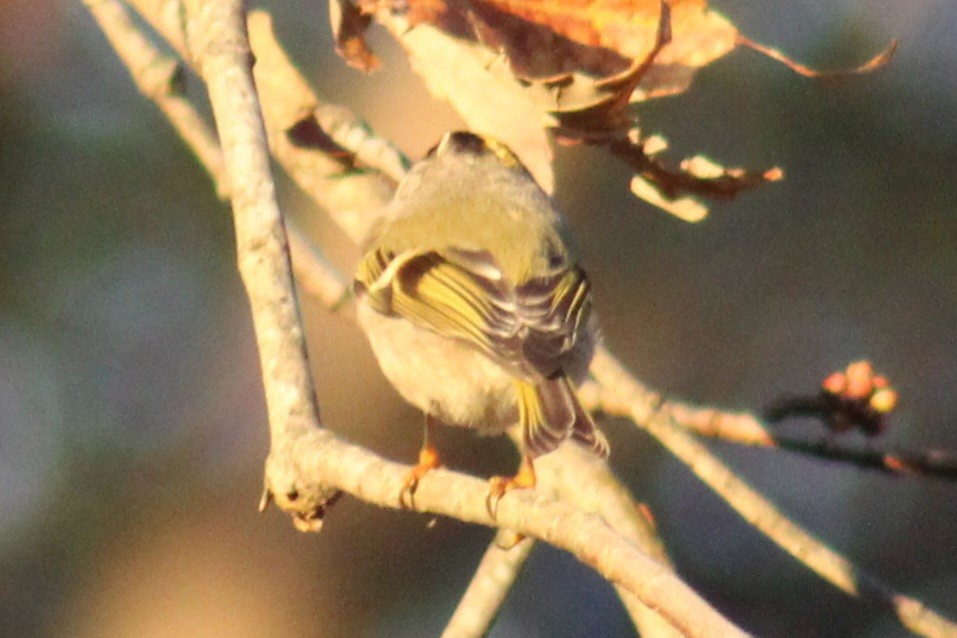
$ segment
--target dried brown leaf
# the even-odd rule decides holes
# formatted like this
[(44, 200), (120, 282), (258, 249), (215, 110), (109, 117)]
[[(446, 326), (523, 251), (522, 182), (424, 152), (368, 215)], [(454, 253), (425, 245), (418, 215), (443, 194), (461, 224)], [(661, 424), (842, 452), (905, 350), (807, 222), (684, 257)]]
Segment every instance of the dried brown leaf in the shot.
[[(475, 5), (486, 4), (535, 24), (547, 26), (570, 40), (586, 46), (606, 49), (633, 63), (646, 59), (657, 46), (662, 11), (670, 9), (671, 42), (662, 49), (651, 66), (640, 99), (675, 91), (678, 85), (686, 86), (694, 69), (703, 66), (728, 53), (735, 47), (737, 30), (729, 21), (709, 9), (706, 0), (670, 0), (665, 4), (658, 0), (499, 0), (472, 0)], [(674, 71), (683, 78), (678, 82), (668, 76)], [(671, 87), (663, 91), (658, 85)]]
[[(654, 35), (660, 11), (660, 3), (656, 0), (566, 0), (559, 2), (552, 0), (476, 0), (474, 4), (491, 6), (532, 23), (551, 27), (555, 32), (586, 46), (608, 48), (629, 59), (640, 59), (646, 56), (654, 44)], [(689, 0), (700, 4), (702, 0)]]
[(880, 69), (887, 65), (896, 53), (899, 42), (895, 39), (890, 42), (887, 47), (866, 62), (854, 68), (825, 71), (817, 70), (797, 62), (778, 49), (759, 43), (739, 34), (738, 39), (738, 44), (754, 50), (770, 58), (783, 64), (796, 73), (804, 77), (816, 79), (836, 79), (852, 75), (867, 74)]
[(367, 73), (374, 71), (381, 65), (378, 58), (365, 42), (364, 34), (371, 22), (371, 16), (362, 14), (358, 7), (349, 0), (329, 0), (330, 21), (335, 41), (336, 50), (345, 60), (349, 65)]
[(637, 174), (631, 181), (631, 190), (637, 196), (685, 221), (692, 222), (700, 221), (706, 217), (708, 210), (696, 197), (704, 196), (716, 199), (731, 199), (743, 191), (765, 183), (783, 180), (783, 171), (777, 167), (759, 171), (751, 171), (739, 168), (727, 168), (706, 157), (699, 155), (683, 160), (677, 169), (670, 168), (653, 155), (665, 149), (668, 144), (658, 136), (641, 141), (637, 129), (630, 132), (628, 138), (617, 141), (609, 145), (611, 151), (635, 170)]
[(696, 71), (730, 53), (736, 46), (739, 33), (735, 25), (722, 15), (708, 8), (706, 2), (687, 1), (683, 2), (669, 2), (671, 9), (671, 41), (659, 54), (630, 97), (631, 103), (682, 93), (689, 87)]
[[(596, 80), (578, 72), (550, 82), (531, 83), (515, 77), (507, 59), (478, 42), (453, 36), (444, 30), (424, 23), (412, 28), (404, 17), (385, 10), (376, 16), (395, 36), (408, 53), (414, 70), (421, 75), (432, 92), (452, 105), (473, 130), (497, 137), (514, 149), (547, 191), (552, 185), (551, 156), (546, 130), (551, 127), (562, 141), (598, 143), (607, 145), (613, 152), (637, 171), (631, 190), (638, 196), (686, 221), (698, 221), (707, 214), (707, 209), (695, 196), (728, 198), (745, 189), (781, 177), (772, 170), (754, 173), (736, 169), (725, 169), (709, 176), (695, 175), (705, 164), (699, 159), (687, 165), (688, 170), (670, 169), (652, 157), (638, 137), (629, 138), (628, 133), (633, 124), (625, 110), (633, 86), (656, 60), (657, 50), (652, 50), (647, 58), (616, 76)], [(667, 10), (659, 16), (657, 49), (667, 46), (669, 21)]]
[(657, 187), (641, 175), (636, 175), (631, 179), (630, 188), (633, 194), (643, 200), (686, 222), (696, 223), (705, 219), (708, 214), (708, 208), (698, 200), (690, 196), (684, 196), (673, 198), (668, 197)]
[(728, 199), (747, 189), (784, 178), (780, 168), (757, 171), (724, 167), (699, 155), (672, 168), (655, 158), (650, 146), (637, 137), (637, 125), (628, 105), (687, 90), (696, 70), (718, 59), (740, 45), (755, 49), (810, 78), (871, 71), (888, 63), (897, 42), (865, 64), (849, 71), (822, 73), (797, 63), (778, 51), (756, 43), (741, 35), (733, 23), (709, 8), (706, 0), (358, 0), (364, 12), (374, 12), (408, 51), (414, 67), (436, 94), (449, 102), (474, 130), (497, 137), (514, 148), (544, 185), (551, 187), (551, 154), (544, 127), (551, 128), (559, 142), (602, 144), (636, 171), (631, 187), (634, 194), (687, 221), (701, 220), (708, 210), (696, 197)]
[(626, 112), (628, 103), (683, 91), (689, 84), (695, 70), (734, 49), (738, 32), (730, 22), (708, 9), (706, 0), (562, 0), (363, 0), (361, 6), (367, 11), (391, 12), (405, 16), (411, 25), (429, 24), (456, 38), (486, 47), (507, 61), (505, 68), (524, 88), (529, 99), (541, 110), (557, 117), (564, 137), (594, 142), (615, 133), (623, 133), (635, 124)]

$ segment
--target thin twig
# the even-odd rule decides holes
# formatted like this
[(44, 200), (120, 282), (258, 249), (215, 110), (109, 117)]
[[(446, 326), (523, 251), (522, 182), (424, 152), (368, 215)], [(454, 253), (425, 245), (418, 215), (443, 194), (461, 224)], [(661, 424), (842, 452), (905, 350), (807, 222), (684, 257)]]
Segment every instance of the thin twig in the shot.
[(659, 410), (659, 395), (641, 385), (605, 350), (600, 350), (591, 368), (601, 388), (601, 406), (610, 414), (627, 416), (647, 431), (679, 459), (747, 521), (790, 554), (833, 585), (853, 596), (870, 600), (889, 607), (909, 630), (924, 636), (957, 636), (957, 625), (910, 597), (900, 594), (854, 565), (814, 536), (791, 521), (769, 501), (737, 476), (688, 432), (673, 421), (668, 411)]
[(161, 53), (133, 22), (126, 7), (121, 2), (98, 0), (83, 0), (117, 54), (126, 67), (140, 92), (157, 105), (196, 156), (212, 180), (220, 198), (225, 199), (229, 197), (229, 180), (224, 168), (222, 155), (216, 137), (191, 102), (183, 93), (183, 70), (180, 62)]
[[(219, 196), (226, 200), (229, 196), (228, 176), (225, 171), (222, 154), (215, 133), (182, 90), (182, 70), (181, 62), (163, 54), (133, 21), (123, 3), (112, 0), (83, 0), (142, 94), (157, 105), (209, 175)], [(348, 297), (348, 284), (335, 274), (335, 270), (317, 247), (302, 236), (301, 232), (292, 224), (287, 223), (289, 242), (297, 258), (314, 262), (300, 271), (299, 283), (308, 293), (317, 297), (332, 308)]]
[(335, 310), (341, 307), (351, 296), (350, 284), (318, 248), (295, 227), (287, 223), (287, 232), (294, 270), (300, 289), (306, 294), (316, 298), (329, 308)]
[(917, 451), (854, 447), (840, 445), (827, 438), (815, 440), (779, 435), (775, 435), (773, 443), (776, 447), (822, 459), (847, 463), (863, 469), (869, 469), (896, 476), (914, 476), (940, 478), (957, 481), (957, 456), (953, 451), (939, 450), (927, 450)]
[[(379, 210), (391, 199), (395, 186), (394, 180), (375, 170), (357, 170), (359, 160), (352, 150), (343, 148), (329, 137), (317, 118), (320, 113), (325, 123), (334, 126), (339, 142), (356, 142), (366, 149), (384, 147), (371, 142), (367, 126), (343, 109), (323, 103), (297, 70), (274, 37), (270, 15), (254, 10), (249, 17), (249, 34), (256, 60), (254, 72), (267, 125), (270, 147), (276, 159), (302, 191), (327, 212), (355, 243), (361, 243), (379, 217)], [(380, 158), (391, 172), (396, 170), (396, 159), (385, 152)], [(373, 152), (366, 152), (365, 161), (372, 161)]]
[[(645, 507), (635, 502), (630, 493), (614, 476), (607, 462), (577, 445), (564, 445), (537, 461), (538, 490), (570, 504), (582, 511), (599, 515), (612, 529), (663, 565), (672, 566)], [(460, 602), (446, 631), (455, 632), (449, 635), (485, 636), (521, 566), (516, 555), (498, 550), (503, 539), (496, 538), (484, 556), (465, 595)], [(622, 587), (617, 587), (618, 593), (640, 635), (650, 638), (665, 638), (680, 635), (656, 613)], [(498, 583), (499, 591), (493, 588), (491, 583)]]
[(698, 175), (684, 168), (675, 169), (668, 166), (659, 159), (647, 154), (640, 140), (630, 136), (610, 141), (607, 145), (610, 153), (621, 160), (658, 189), (670, 200), (686, 195), (700, 195), (719, 200), (732, 199), (741, 193), (769, 182), (780, 181), (783, 177), (783, 171), (778, 167), (762, 170), (748, 170), (737, 168), (724, 169), (716, 174)]
[[(411, 166), (411, 162), (397, 147), (375, 134), (367, 124), (359, 119), (348, 109), (316, 100), (316, 106), (313, 110), (312, 114), (320, 128), (338, 145), (353, 154), (359, 164), (376, 170), (396, 183), (400, 181)], [(253, 12), (250, 16), (251, 21), (257, 19), (256, 15), (269, 15), (262, 12)]]
[(957, 480), (957, 454), (951, 451), (939, 450), (901, 450), (853, 447), (842, 444), (831, 437), (812, 439), (777, 434), (753, 414), (746, 412), (728, 412), (677, 401), (668, 400), (661, 403), (660, 411), (667, 412), (672, 421), (700, 435), (733, 443), (768, 449), (781, 449), (829, 461), (847, 463), (863, 469), (870, 469), (897, 476), (920, 476)]
[(488, 633), (506, 597), (532, 550), (534, 543), (531, 539), (522, 539), (517, 545), (509, 547), (515, 532), (500, 530), (486, 551), (471, 581), (442, 634), (442, 638), (480, 638)]
[[(579, 445), (564, 445), (537, 460), (536, 467), (539, 476), (540, 488), (583, 511), (598, 515), (613, 529), (660, 564), (672, 568), (671, 563), (651, 518), (649, 508), (636, 502), (629, 490), (616, 479), (606, 460), (598, 458)], [(670, 638), (679, 634), (656, 613), (622, 587), (615, 586), (640, 636), (651, 638)]]

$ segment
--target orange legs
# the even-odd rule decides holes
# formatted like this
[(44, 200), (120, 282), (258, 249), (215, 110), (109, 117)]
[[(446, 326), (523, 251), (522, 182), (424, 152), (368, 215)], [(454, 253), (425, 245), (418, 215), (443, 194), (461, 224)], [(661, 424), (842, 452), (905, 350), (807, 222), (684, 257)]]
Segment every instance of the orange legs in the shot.
[(486, 506), (490, 515), (495, 518), (499, 501), (507, 492), (514, 489), (531, 488), (536, 485), (536, 478), (531, 455), (524, 454), (520, 465), (516, 474), (511, 477), (505, 477), (497, 476), (490, 479), (489, 491), (486, 500)]
[[(414, 508), (414, 496), (420, 481), (428, 472), (442, 466), (438, 450), (432, 443), (434, 422), (431, 416), (425, 415), (424, 436), (417, 463), (407, 474), (399, 495), (400, 506), (407, 509)], [(532, 455), (524, 454), (516, 474), (510, 477), (494, 476), (489, 481), (489, 489), (486, 499), (486, 508), (490, 515), (495, 518), (499, 501), (508, 492), (515, 489), (532, 488), (537, 484)]]
[(441, 467), (441, 462), (438, 450), (431, 442), (432, 437), (433, 421), (430, 416), (426, 414), (425, 419), (423, 443), (419, 453), (417, 464), (412, 468), (406, 477), (399, 495), (400, 505), (404, 508), (411, 508), (414, 503), (414, 495), (420, 479), (433, 469)]

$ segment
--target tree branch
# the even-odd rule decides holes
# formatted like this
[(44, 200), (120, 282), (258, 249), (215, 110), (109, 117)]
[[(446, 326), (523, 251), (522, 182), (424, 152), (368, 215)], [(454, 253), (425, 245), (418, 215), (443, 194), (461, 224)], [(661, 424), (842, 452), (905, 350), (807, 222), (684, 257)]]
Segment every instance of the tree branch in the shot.
[[(747, 412), (736, 413), (674, 401), (662, 401), (660, 410), (667, 413), (674, 422), (700, 435), (749, 446), (771, 449), (781, 449), (825, 460), (848, 463), (861, 468), (881, 471), (886, 474), (920, 476), (957, 480), (957, 455), (953, 451), (939, 450), (918, 451), (852, 447), (840, 444), (831, 438), (823, 438), (816, 440), (787, 436), (775, 433), (756, 416)], [(813, 406), (812, 398), (798, 398), (807, 406)], [(822, 420), (825, 415), (811, 413)]]
[(742, 480), (672, 419), (668, 410), (659, 410), (659, 395), (636, 381), (604, 348), (596, 356), (591, 369), (600, 386), (599, 403), (607, 413), (628, 417), (654, 437), (732, 507), (741, 516), (779, 546), (831, 584), (851, 595), (876, 602), (891, 609), (905, 627), (918, 634), (928, 636), (957, 636), (957, 625), (910, 597), (900, 594), (854, 565), (811, 534), (791, 521), (763, 496)]
[[(565, 445), (538, 460), (536, 465), (539, 478), (537, 490), (571, 504), (582, 511), (599, 515), (610, 527), (661, 564), (671, 568), (671, 564), (645, 507), (635, 502), (630, 493), (615, 478), (607, 462), (596, 457), (579, 446)], [(502, 552), (500, 546), (509, 539), (500, 535), (495, 538), (484, 556), (468, 589), (459, 604), (446, 630), (448, 635), (483, 636), (487, 632), (527, 556), (527, 551)], [(618, 593), (640, 635), (648, 637), (671, 637), (679, 635), (672, 626), (625, 589), (617, 585)], [(513, 439), (517, 441), (517, 434), (513, 432)]]
[[(399, 175), (390, 177), (377, 170), (359, 170), (358, 149), (341, 147), (338, 142), (357, 142), (365, 150), (365, 161), (380, 161), (391, 173), (397, 170), (396, 165), (406, 161), (382, 150), (388, 144), (373, 142), (367, 126), (344, 109), (324, 103), (309, 86), (275, 39), (270, 16), (263, 11), (253, 11), (249, 17), (250, 40), (257, 59), (254, 72), (267, 125), (271, 150), (276, 159), (301, 190), (326, 211), (354, 242), (361, 243), (378, 217), (379, 210), (390, 201)], [(323, 128), (323, 123), (334, 126), (336, 141)], [(367, 149), (379, 149), (378, 155)]]
[[(541, 489), (585, 512), (597, 514), (614, 530), (663, 566), (673, 568), (646, 506), (636, 503), (630, 492), (616, 479), (607, 461), (599, 458), (577, 445), (563, 445), (551, 453), (540, 458), (536, 464)], [(674, 628), (623, 587), (615, 585), (618, 593), (640, 635), (649, 638), (655, 637), (666, 638), (678, 635)]]
[[(574, 555), (609, 580), (632, 593), (686, 636), (741, 636), (745, 634), (719, 614), (668, 569), (636, 548), (613, 530), (597, 515), (584, 513), (569, 505), (543, 496), (535, 490), (517, 490), (506, 494), (500, 502), (494, 520), (487, 510), (485, 503), (488, 487), (485, 481), (447, 470), (432, 470), (419, 482), (413, 510), (452, 517), (465, 522), (510, 529), (519, 534), (543, 540)], [(394, 509), (401, 509), (400, 495), (409, 466), (387, 461), (366, 450), (342, 441), (325, 429), (303, 433), (286, 451), (290, 457), (272, 453), (269, 461), (293, 469), (282, 474), (294, 480), (286, 485), (275, 485), (277, 504), (291, 512), (300, 512), (302, 496), (311, 494), (324, 485), (335, 485), (367, 502)], [(295, 501), (284, 497), (287, 493), (297, 494)], [(266, 474), (273, 475), (277, 468), (269, 467)]]
[(827, 438), (813, 440), (779, 435), (775, 435), (770, 446), (830, 461), (843, 462), (864, 469), (869, 469), (896, 476), (916, 476), (952, 480), (957, 480), (957, 454), (950, 450), (925, 450), (919, 451), (853, 447), (841, 445)]
[(517, 545), (510, 547), (515, 533), (508, 530), (500, 530), (486, 551), (471, 581), (442, 634), (442, 638), (480, 638), (487, 634), (514, 582), (528, 558), (534, 545), (534, 540), (528, 538), (519, 541)]
[(212, 180), (220, 198), (225, 199), (229, 196), (229, 183), (220, 149), (214, 134), (190, 101), (184, 94), (183, 69), (179, 61), (162, 54), (131, 20), (128, 10), (119, 1), (83, 0), (120, 59), (126, 67), (140, 92), (157, 105), (200, 162)]
[[(251, 71), (252, 58), (245, 32), (245, 8), (241, 0), (187, 0), (184, 4), (188, 18), (186, 28), (192, 58), (206, 83), (232, 188), (231, 197), (236, 231), (238, 266), (249, 298), (261, 364), (272, 444), (281, 449), (300, 436), (321, 429), (320, 419), (292, 275), (284, 226), (269, 166), (270, 162), (264, 127)], [(316, 485), (312, 497), (314, 511), (318, 512), (338, 492), (327, 483)]]
[[(221, 151), (215, 134), (183, 91), (183, 69), (181, 62), (163, 54), (135, 24), (123, 4), (114, 0), (83, 0), (142, 94), (157, 105), (209, 175), (219, 196), (224, 199), (229, 198), (229, 188)], [(304, 237), (295, 225), (286, 220), (288, 239), (292, 251), (298, 258), (308, 262), (306, 267), (299, 269), (297, 281), (304, 291), (333, 309), (339, 306), (350, 296), (349, 285), (314, 244)], [(356, 136), (348, 128), (340, 124), (343, 135)]]

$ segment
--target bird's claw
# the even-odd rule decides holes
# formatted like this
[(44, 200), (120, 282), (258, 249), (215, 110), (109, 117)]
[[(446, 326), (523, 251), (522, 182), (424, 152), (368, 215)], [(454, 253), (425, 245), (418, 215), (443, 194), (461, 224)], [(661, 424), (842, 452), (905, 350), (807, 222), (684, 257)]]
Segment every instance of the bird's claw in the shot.
[(497, 512), (498, 504), (503, 495), (509, 490), (508, 484), (509, 478), (505, 477), (495, 476), (490, 479), (489, 484), (489, 489), (485, 501), (487, 511), (493, 519), (497, 519)]
[(506, 493), (512, 490), (519, 489), (532, 488), (536, 485), (534, 471), (529, 460), (523, 463), (516, 475), (511, 477), (506, 477), (496, 476), (491, 478), (489, 482), (489, 490), (486, 497), (486, 508), (488, 512), (493, 519), (497, 519), (497, 511), (499, 502)]
[(442, 466), (439, 457), (438, 452), (435, 447), (427, 444), (420, 450), (418, 462), (409, 472), (404, 481), (403, 486), (399, 494), (399, 504), (402, 509), (414, 509), (414, 496), (422, 477), (432, 470)]

